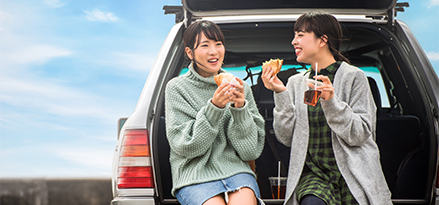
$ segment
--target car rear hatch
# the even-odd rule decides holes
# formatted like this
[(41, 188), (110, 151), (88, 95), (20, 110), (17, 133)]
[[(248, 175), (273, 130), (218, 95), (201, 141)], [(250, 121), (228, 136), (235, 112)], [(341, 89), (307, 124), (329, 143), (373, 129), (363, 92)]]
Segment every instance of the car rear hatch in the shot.
[(388, 20), (393, 20), (395, 10), (399, 5), (396, 0), (371, 0), (367, 1), (361, 0), (309, 0), (305, 1), (293, 0), (273, 0), (269, 1), (263, 0), (183, 0), (183, 7), (194, 17), (206, 17), (232, 15), (278, 15), (287, 14), (291, 15), (298, 14), (302, 14), (308, 11), (320, 10), (328, 12), (335, 15), (364, 15), (376, 18), (384, 18)]

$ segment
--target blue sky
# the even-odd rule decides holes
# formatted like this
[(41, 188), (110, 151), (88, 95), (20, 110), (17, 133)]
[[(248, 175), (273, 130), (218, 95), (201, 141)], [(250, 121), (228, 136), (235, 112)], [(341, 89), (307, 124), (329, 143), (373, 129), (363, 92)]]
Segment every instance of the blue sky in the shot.
[[(111, 163), (117, 135), (117, 120), (121, 117), (129, 116), (134, 109), (152, 64), (167, 34), (174, 23), (174, 15), (164, 15), (163, 5), (180, 5), (181, 0), (162, 0), (158, 1), (136, 0), (131, 1), (77, 0), (0, 0), (0, 177), (44, 177), (51, 178), (68, 177), (96, 177), (109, 178), (111, 174)], [(399, 13), (397, 18), (407, 23), (428, 55), (435, 70), (439, 74), (439, 0), (409, 0), (410, 6), (404, 13)]]

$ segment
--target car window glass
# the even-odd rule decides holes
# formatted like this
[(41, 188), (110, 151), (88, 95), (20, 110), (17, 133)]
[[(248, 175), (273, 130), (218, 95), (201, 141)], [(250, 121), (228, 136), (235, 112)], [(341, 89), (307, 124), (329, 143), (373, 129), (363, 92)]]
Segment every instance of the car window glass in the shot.
[(384, 86), (383, 80), (379, 71), (378, 68), (374, 67), (370, 66), (372, 67), (360, 67), (360, 69), (361, 69), (365, 72), (366, 76), (371, 77), (376, 81), (379, 91), (381, 99), (381, 103), (383, 108), (390, 108), (390, 105), (385, 87)]
[[(358, 67), (364, 71), (367, 77), (371, 77), (376, 81), (381, 97), (382, 108), (389, 108), (390, 104), (388, 98), (387, 93), (384, 86), (383, 80), (379, 71), (376, 67), (371, 66), (369, 67)], [(239, 66), (237, 67), (224, 67), (223, 69), (241, 79), (245, 79), (247, 77), (246, 66)], [(258, 74), (262, 71), (262, 67), (259, 66), (249, 68), (249, 71), (253, 74), (252, 77), (247, 78), (246, 81), (249, 85), (253, 85), (257, 83)], [(304, 68), (300, 65), (283, 65), (281, 70), (295, 69), (299, 72), (305, 72), (309, 67), (309, 65)], [(188, 68), (183, 68), (179, 75), (185, 74), (188, 70)], [(250, 79), (253, 78), (253, 81)]]

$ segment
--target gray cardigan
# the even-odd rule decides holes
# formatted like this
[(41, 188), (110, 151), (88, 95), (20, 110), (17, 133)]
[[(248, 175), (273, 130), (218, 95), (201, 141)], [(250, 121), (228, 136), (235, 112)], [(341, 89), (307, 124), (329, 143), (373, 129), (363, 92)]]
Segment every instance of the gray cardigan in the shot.
[[(391, 195), (381, 169), (379, 151), (375, 140), (376, 118), (376, 107), (369, 87), (367, 78), (362, 70), (343, 62), (336, 73), (333, 84), (335, 90), (334, 97), (330, 100), (321, 100), (321, 104), (329, 126), (332, 131), (332, 142), (335, 158), (340, 171), (353, 195), (360, 204), (384, 205), (391, 204)], [(295, 190), (304, 166), (309, 140), (309, 131), (307, 105), (303, 104), (304, 91), (308, 89), (305, 79), (309, 78), (309, 73), (305, 74), (296, 74), (289, 78), (286, 91), (274, 94), (275, 105), (273, 125), (277, 139), (282, 143), (291, 148), (285, 204), (298, 205)]]

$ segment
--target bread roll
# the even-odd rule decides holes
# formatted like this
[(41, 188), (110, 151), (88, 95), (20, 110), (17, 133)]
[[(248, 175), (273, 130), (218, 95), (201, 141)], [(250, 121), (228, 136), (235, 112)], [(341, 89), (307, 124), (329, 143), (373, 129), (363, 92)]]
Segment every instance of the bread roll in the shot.
[(263, 62), (262, 67), (262, 69), (267, 69), (265, 68), (271, 67), (273, 69), (273, 73), (272, 76), (273, 76), (280, 72), (281, 68), (283, 64), (283, 60), (277, 59), (271, 59), (268, 61)]
[(214, 79), (217, 85), (220, 86), (223, 82), (225, 83), (236, 84), (234, 85), (238, 84), (238, 81), (236, 80), (234, 75), (230, 73), (221, 73), (218, 75), (214, 76)]

